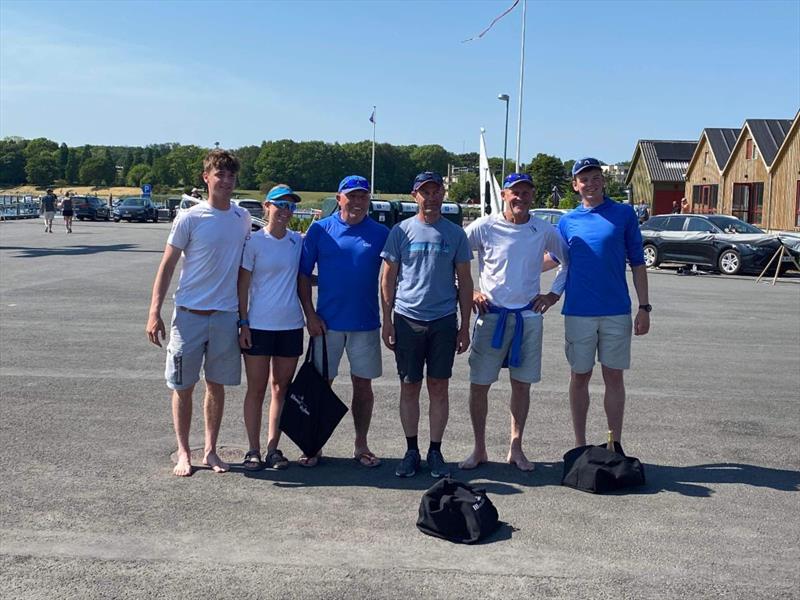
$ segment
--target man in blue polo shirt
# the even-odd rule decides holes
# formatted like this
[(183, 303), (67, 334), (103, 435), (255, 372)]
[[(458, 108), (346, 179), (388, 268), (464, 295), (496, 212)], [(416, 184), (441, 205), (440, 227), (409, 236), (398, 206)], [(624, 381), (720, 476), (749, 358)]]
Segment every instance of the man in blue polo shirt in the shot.
[[(614, 201), (604, 195), (604, 180), (599, 161), (593, 158), (584, 158), (575, 163), (572, 170), (573, 188), (580, 196), (581, 204), (561, 218), (557, 226), (569, 249), (569, 266), (562, 312), (565, 316), (566, 355), (572, 371), (569, 392), (576, 446), (586, 446), (586, 423), (589, 404), (589, 385), (596, 355), (601, 364), (605, 387), (604, 404), (609, 428), (618, 442), (621, 438), (625, 400), (624, 370), (630, 368), (631, 328), (635, 335), (645, 335), (649, 332), (651, 307), (648, 298), (648, 284), (641, 236), (636, 215), (632, 207)], [(640, 304), (631, 324), (631, 303), (626, 278), (626, 262), (630, 263), (633, 283)]]
[[(322, 333), (326, 334), (328, 353), (328, 368), (331, 381), (338, 373), (339, 362), (346, 349), (349, 362), (353, 388), (352, 409), (355, 430), (354, 459), (365, 467), (377, 467), (381, 461), (368, 447), (367, 438), (374, 402), (371, 380), (382, 375), (380, 323), (378, 300), (378, 277), (382, 260), (380, 255), (390, 230), (368, 217), (370, 202), (369, 183), (364, 177), (353, 175), (344, 178), (339, 185), (337, 199), (339, 211), (311, 225), (304, 238), (298, 280), (298, 290), (305, 315), (309, 334), (314, 338), (316, 367), (322, 373)], [(318, 295), (316, 311), (312, 300), (311, 277), (316, 265), (318, 276)], [(300, 466), (316, 467), (318, 457), (300, 456)]]

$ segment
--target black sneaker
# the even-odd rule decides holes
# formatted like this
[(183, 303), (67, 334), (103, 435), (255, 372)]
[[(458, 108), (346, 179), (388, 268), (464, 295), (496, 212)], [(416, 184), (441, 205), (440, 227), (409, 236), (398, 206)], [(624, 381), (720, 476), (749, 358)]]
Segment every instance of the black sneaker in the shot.
[(411, 477), (415, 475), (420, 466), (421, 461), (419, 451), (410, 449), (406, 451), (406, 452), (403, 458), (399, 464), (395, 472), (396, 476), (401, 477)]
[(448, 477), (450, 474), (450, 469), (445, 461), (441, 452), (437, 450), (429, 450), (426, 457), (426, 462), (430, 470), (432, 477), (437, 478)]

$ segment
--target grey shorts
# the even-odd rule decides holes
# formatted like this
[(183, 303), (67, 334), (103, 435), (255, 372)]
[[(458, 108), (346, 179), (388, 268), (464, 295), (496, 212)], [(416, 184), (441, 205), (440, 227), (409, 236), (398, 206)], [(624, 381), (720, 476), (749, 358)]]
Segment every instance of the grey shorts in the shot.
[(573, 372), (581, 374), (590, 372), (593, 368), (596, 356), (602, 365), (615, 369), (630, 369), (632, 322), (631, 315), (622, 315), (595, 317), (565, 315), (565, 354)]
[(52, 211), (45, 211), (44, 210), (43, 215), (44, 220), (48, 221), (50, 220), (54, 220), (56, 212)]
[[(351, 375), (365, 379), (374, 379), (382, 376), (381, 343), (380, 329), (365, 331), (342, 331), (328, 330), (325, 337), (327, 346), (329, 378), (333, 379), (337, 376), (340, 362), (345, 350), (349, 362)], [(319, 372), (323, 372), (322, 363), (323, 359), (322, 346), (322, 336), (318, 336), (314, 339), (314, 358), (315, 366)]]
[(238, 312), (229, 312), (219, 311), (209, 315), (199, 315), (183, 310), (176, 309), (173, 316), (167, 352), (165, 376), (168, 387), (174, 390), (183, 390), (192, 387), (199, 379), (202, 366), (206, 380), (223, 385), (239, 385), (241, 381), (241, 351), (238, 340)]
[[(497, 381), (503, 363), (511, 348), (517, 315), (511, 314), (507, 317), (502, 346), (498, 349), (492, 348), (492, 339), (500, 315), (495, 313), (486, 313), (478, 318), (474, 326), (469, 359), (471, 384), (489, 385)], [(509, 367), (510, 378), (523, 383), (535, 383), (541, 380), (542, 339), (543, 335), (543, 318), (538, 316), (523, 318), (524, 330), (519, 367)]]
[(394, 312), (395, 346), (395, 353), (398, 375), (403, 383), (417, 383), (423, 379), (423, 368), (427, 365), (427, 377), (447, 380), (451, 377), (457, 342), (457, 317), (455, 313), (432, 321), (418, 321)]

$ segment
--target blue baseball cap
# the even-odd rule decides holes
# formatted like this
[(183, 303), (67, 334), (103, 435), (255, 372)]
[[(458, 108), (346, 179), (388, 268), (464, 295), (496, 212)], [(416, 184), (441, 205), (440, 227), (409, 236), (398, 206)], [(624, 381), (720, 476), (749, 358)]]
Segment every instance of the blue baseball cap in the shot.
[(368, 180), (362, 176), (354, 175), (350, 175), (341, 180), (337, 192), (346, 194), (356, 190), (370, 191), (370, 186)]
[(436, 183), (441, 186), (443, 185), (443, 179), (441, 175), (435, 172), (427, 171), (419, 174), (415, 177), (412, 189), (412, 192), (416, 192), (421, 186), (428, 182), (432, 182)]
[(574, 177), (583, 170), (595, 168), (597, 169), (601, 169), (601, 163), (596, 158), (587, 157), (579, 160), (575, 162), (572, 168), (572, 176)]
[(289, 199), (295, 202), (300, 202), (301, 200), (300, 196), (295, 193), (287, 184), (280, 184), (271, 188), (266, 195), (266, 201), (273, 201), (283, 199)]
[(503, 189), (508, 189), (519, 183), (528, 183), (531, 187), (535, 187), (532, 178), (529, 174), (525, 173), (510, 173), (505, 179), (503, 185)]

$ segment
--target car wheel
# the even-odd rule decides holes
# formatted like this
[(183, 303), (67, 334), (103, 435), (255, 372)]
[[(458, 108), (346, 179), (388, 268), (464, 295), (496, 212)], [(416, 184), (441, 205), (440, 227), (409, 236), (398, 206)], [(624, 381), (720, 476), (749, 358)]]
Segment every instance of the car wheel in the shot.
[(657, 249), (654, 245), (650, 244), (646, 244), (643, 248), (644, 257), (646, 267), (657, 267), (660, 263)]
[(742, 264), (739, 252), (732, 249), (727, 249), (721, 253), (718, 259), (718, 267), (721, 272), (728, 275), (736, 275), (741, 271)]
[(90, 220), (94, 222), (95, 220), (96, 222), (96, 215), (92, 215), (91, 217), (90, 215)]
[(156, 212), (153, 217), (152, 222), (154, 223), (158, 223), (158, 213)]
[(78, 220), (81, 221), (85, 220), (84, 219), (84, 217), (82, 216), (78, 216)]
[(109, 221), (110, 217), (107, 213), (104, 218), (104, 221)]
[(113, 218), (113, 220), (115, 223), (119, 223), (120, 221), (120, 219), (118, 218)]

